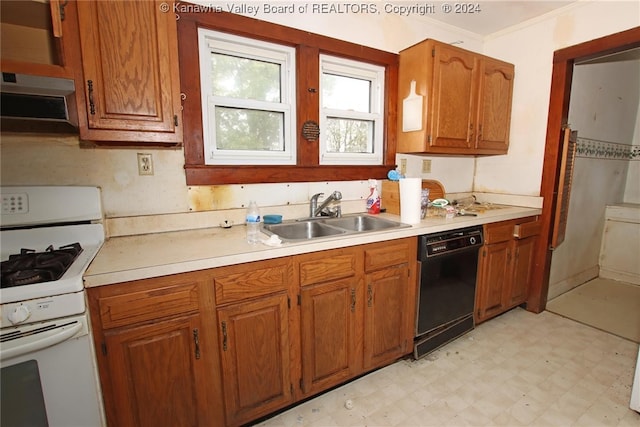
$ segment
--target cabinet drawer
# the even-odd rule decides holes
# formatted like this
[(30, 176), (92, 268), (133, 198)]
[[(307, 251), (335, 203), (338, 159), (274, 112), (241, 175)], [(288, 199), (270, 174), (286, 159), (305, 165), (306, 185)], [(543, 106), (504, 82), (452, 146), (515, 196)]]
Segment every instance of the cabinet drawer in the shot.
[(236, 267), (228, 274), (214, 277), (214, 282), (216, 303), (220, 305), (269, 294), (287, 289), (288, 285), (288, 264), (271, 265), (270, 263), (261, 268), (252, 268), (247, 271), (247, 266), (243, 266), (241, 271)]
[(485, 244), (492, 244), (512, 240), (513, 236), (514, 228), (514, 222), (512, 221), (499, 222), (501, 223), (489, 224), (485, 225), (484, 238)]
[(108, 329), (170, 316), (195, 312), (199, 310), (198, 287), (197, 283), (187, 284), (188, 285), (170, 286), (155, 289), (99, 298), (100, 317), (103, 329)]
[(303, 256), (298, 265), (300, 278), (300, 285), (303, 286), (348, 277), (355, 276), (357, 268), (356, 266), (357, 258), (354, 252), (348, 252), (336, 251), (336, 253), (328, 252), (320, 259), (307, 259)]
[(404, 241), (399, 243), (391, 243), (385, 242), (384, 245), (365, 250), (365, 271), (368, 272), (374, 271), (383, 268), (406, 263), (410, 260), (412, 260), (409, 242)]
[(513, 237), (517, 239), (524, 239), (532, 236), (539, 235), (541, 230), (541, 221), (536, 220), (534, 221), (514, 225)]

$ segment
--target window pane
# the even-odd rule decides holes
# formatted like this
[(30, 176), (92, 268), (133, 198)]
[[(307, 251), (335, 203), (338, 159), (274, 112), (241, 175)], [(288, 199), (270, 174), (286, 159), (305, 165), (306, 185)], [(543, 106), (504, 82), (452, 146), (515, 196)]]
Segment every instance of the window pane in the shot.
[(220, 150), (246, 150), (269, 151), (284, 151), (284, 113), (258, 110), (221, 107), (217, 106), (215, 110), (216, 130), (216, 147)]
[(373, 153), (373, 121), (358, 120), (334, 118), (328, 117), (327, 130), (326, 151), (330, 153)]
[(214, 53), (211, 55), (212, 67), (212, 79), (213, 95), (217, 96), (257, 100), (271, 102), (281, 102), (280, 77), (280, 64)]
[(351, 110), (361, 112), (370, 112), (370, 91), (371, 81), (343, 76), (323, 73), (322, 82), (323, 108), (336, 109), (348, 111)]

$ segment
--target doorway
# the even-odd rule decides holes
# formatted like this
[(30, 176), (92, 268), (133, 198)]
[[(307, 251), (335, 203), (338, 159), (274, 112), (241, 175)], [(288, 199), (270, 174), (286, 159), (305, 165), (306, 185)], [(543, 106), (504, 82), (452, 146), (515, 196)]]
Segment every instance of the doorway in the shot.
[(552, 254), (550, 247), (554, 231), (553, 221), (556, 212), (560, 207), (557, 198), (560, 179), (560, 165), (563, 128), (568, 124), (569, 106), (574, 65), (578, 61), (583, 61), (640, 47), (640, 26), (626, 31), (556, 51), (554, 55), (546, 142), (541, 189), (541, 195), (544, 199), (541, 218), (542, 226), (542, 232), (540, 242), (536, 252), (537, 264), (527, 302), (527, 309), (536, 312), (541, 312), (546, 308), (548, 292)]

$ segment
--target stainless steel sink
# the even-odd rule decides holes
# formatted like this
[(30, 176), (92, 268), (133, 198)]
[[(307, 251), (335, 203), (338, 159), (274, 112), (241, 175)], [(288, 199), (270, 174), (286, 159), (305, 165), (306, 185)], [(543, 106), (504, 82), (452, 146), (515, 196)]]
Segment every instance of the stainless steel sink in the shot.
[(365, 215), (358, 215), (356, 216), (347, 216), (339, 218), (334, 218), (325, 220), (325, 223), (348, 230), (357, 232), (374, 231), (383, 230), (393, 228), (397, 228), (403, 224), (391, 220)]
[(269, 235), (276, 235), (284, 241), (297, 241), (323, 238), (335, 236), (350, 235), (399, 228), (411, 227), (409, 225), (387, 219), (372, 216), (364, 214), (358, 214), (335, 218), (313, 218), (289, 221), (278, 224), (263, 224), (262, 228), (265, 233)]
[(308, 220), (310, 221), (296, 222), (292, 222), (277, 224), (267, 224), (263, 225), (263, 230), (269, 234), (275, 234), (284, 240), (304, 240), (324, 237), (345, 234), (346, 230), (341, 229), (329, 226), (319, 221)]

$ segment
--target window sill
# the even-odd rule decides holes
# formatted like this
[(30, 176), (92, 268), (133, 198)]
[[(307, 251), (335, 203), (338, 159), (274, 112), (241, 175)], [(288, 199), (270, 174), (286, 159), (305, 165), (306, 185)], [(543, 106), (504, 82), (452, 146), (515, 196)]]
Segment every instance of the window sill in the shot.
[(221, 166), (185, 165), (187, 185), (236, 184), (261, 183), (306, 182), (359, 180), (376, 179), (386, 179), (388, 171), (397, 167), (394, 163), (389, 165), (367, 166), (310, 166), (306, 167), (300, 166)]

